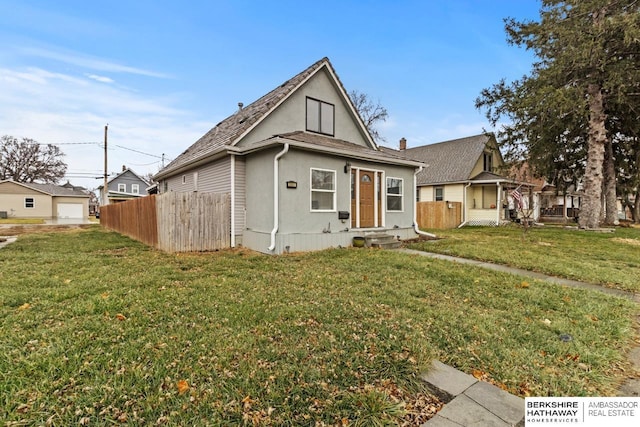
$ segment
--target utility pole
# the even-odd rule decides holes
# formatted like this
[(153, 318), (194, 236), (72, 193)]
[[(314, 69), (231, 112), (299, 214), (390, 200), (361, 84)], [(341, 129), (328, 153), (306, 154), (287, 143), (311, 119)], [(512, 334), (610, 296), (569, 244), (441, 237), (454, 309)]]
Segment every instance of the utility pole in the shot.
[(108, 123), (104, 129), (104, 173), (103, 196), (103, 200), (102, 205), (109, 205), (108, 196), (108, 174), (107, 151), (107, 141)]

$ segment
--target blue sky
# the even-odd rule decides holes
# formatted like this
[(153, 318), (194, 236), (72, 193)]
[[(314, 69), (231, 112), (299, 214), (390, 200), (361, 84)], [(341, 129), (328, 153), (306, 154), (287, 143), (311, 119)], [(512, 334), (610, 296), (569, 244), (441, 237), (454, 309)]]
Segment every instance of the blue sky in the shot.
[(540, 5), (538, 0), (495, 0), (301, 1), (210, 1), (114, 0), (107, 2), (67, 1), (0, 0), (0, 135), (32, 138), (42, 143), (57, 143), (65, 153), (71, 182), (94, 189), (102, 181), (86, 177), (103, 174), (103, 150), (99, 144), (81, 144), (103, 141), (105, 123), (109, 125), (109, 172), (118, 172), (124, 164), (142, 175), (159, 171), (162, 154), (172, 160), (212, 127), (237, 109), (238, 101), (247, 105), (326, 55), (330, 59), (347, 90), (359, 90), (388, 109), (389, 119), (378, 128), (390, 147), (404, 136), (411, 147), (477, 134), (489, 127), (482, 113), (473, 107), (479, 92), (504, 78), (510, 81), (530, 72), (531, 54), (506, 43), (503, 19), (510, 16), (519, 20), (536, 19)]

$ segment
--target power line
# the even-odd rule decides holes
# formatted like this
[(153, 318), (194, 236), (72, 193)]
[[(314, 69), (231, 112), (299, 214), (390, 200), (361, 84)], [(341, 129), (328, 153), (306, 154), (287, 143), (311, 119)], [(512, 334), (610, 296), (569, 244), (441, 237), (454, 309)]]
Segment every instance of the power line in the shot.
[(127, 150), (135, 152), (141, 154), (160, 159), (163, 159), (163, 156), (159, 156), (154, 154), (151, 154), (137, 150), (126, 147), (119, 145), (114, 145), (117, 147)]

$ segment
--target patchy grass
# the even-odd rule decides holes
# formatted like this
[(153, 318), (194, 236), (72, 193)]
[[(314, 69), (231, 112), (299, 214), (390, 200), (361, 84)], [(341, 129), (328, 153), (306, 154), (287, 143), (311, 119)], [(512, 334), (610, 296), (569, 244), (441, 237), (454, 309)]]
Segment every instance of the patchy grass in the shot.
[(636, 292), (640, 292), (640, 229), (632, 228), (618, 228), (612, 233), (602, 233), (548, 226), (539, 228), (533, 227), (525, 235), (520, 227), (467, 227), (451, 230), (437, 230), (436, 234), (444, 239), (410, 244), (411, 248), (461, 257), (493, 262), (567, 278)]
[[(158, 252), (120, 235), (93, 226), (64, 232), (24, 235), (0, 252), (0, 417), (10, 425), (106, 425), (112, 423), (186, 425), (272, 424), (277, 425), (420, 425), (436, 407), (417, 378), (434, 357), (520, 395), (611, 395), (623, 376), (624, 356), (632, 338), (630, 302), (614, 297), (535, 282), (505, 274), (390, 251), (343, 249), (275, 257), (242, 250), (203, 254), (173, 255)], [(567, 343), (559, 338), (565, 333), (572, 337)]]

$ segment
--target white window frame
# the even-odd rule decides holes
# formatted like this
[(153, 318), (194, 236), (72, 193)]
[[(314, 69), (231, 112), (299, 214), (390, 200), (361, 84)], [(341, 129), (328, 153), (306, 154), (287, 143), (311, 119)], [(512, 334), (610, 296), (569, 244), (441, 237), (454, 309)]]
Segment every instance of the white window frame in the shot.
[[(35, 198), (31, 197), (25, 197), (24, 201), (24, 205), (25, 209), (35, 209)], [(31, 206), (28, 205), (30, 204)], [(29, 201), (30, 199), (30, 203)]]
[[(319, 168), (310, 168), (310, 212), (336, 212), (336, 200), (337, 174), (336, 170), (325, 169)], [(333, 174), (333, 189), (329, 190), (323, 189), (313, 189), (313, 171), (328, 172)], [(313, 204), (313, 193), (332, 193), (332, 209), (314, 209)]]
[(132, 194), (140, 194), (139, 188), (139, 184), (132, 184), (131, 187)]
[[(404, 212), (404, 179), (397, 177), (386, 177), (385, 181), (386, 211), (391, 212)], [(396, 180), (400, 182), (400, 194), (389, 193), (389, 186), (390, 180)], [(389, 197), (400, 197), (400, 209), (390, 209)]]
[[(335, 105), (330, 103), (313, 98), (307, 96), (306, 101), (306, 130), (312, 132), (331, 136), (335, 136)], [(310, 111), (310, 105), (317, 106), (317, 110)]]
[(118, 183), (118, 190), (116, 191), (124, 193), (126, 192), (126, 184), (122, 183)]

